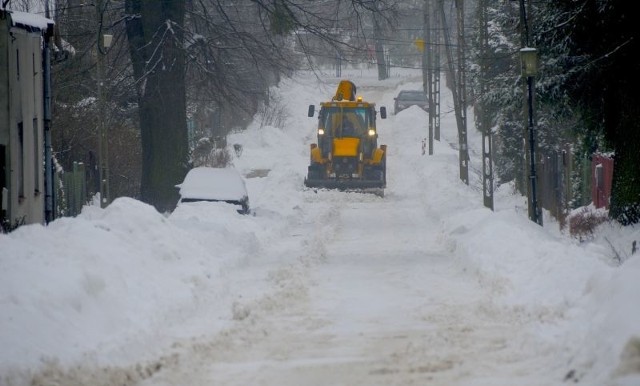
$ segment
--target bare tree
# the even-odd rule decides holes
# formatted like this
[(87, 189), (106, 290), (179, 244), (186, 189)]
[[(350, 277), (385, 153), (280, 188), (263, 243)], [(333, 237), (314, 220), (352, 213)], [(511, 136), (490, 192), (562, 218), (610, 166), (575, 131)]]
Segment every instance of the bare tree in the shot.
[(189, 104), (195, 111), (208, 103), (215, 109), (223, 109), (233, 105), (242, 109), (250, 116), (256, 111), (260, 101), (268, 101), (268, 87), (277, 82), (281, 76), (291, 74), (298, 66), (298, 62), (315, 55), (311, 41), (320, 41), (321, 54), (333, 56), (339, 48), (360, 49), (360, 45), (340, 34), (335, 33), (336, 29), (347, 26), (365, 39), (363, 13), (374, 13), (382, 21), (393, 8), (395, 2), (384, 1), (338, 0), (327, 2), (311, 2), (299, 0), (215, 0), (146, 2), (141, 0), (125, 0), (126, 21), (130, 52), (139, 104), (142, 147), (142, 171), (141, 198), (161, 210), (171, 210), (177, 200), (175, 185), (181, 181), (188, 166), (188, 137), (186, 125), (187, 100), (198, 103)]

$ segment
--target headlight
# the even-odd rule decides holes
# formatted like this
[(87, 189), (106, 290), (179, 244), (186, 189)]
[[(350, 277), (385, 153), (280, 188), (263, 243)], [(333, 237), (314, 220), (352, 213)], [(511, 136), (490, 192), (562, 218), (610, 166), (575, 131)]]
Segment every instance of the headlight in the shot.
[(375, 130), (371, 129), (369, 129), (368, 134), (370, 136), (375, 136), (376, 133)]
[(320, 135), (324, 135), (325, 132), (324, 129), (318, 129), (318, 134)]

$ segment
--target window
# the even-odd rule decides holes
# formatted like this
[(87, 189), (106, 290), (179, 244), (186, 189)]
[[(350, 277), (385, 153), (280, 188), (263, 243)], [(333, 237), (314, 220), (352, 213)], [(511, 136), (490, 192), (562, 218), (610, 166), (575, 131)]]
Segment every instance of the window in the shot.
[(402, 91), (398, 96), (399, 101), (400, 100), (406, 100), (417, 101), (426, 102), (427, 100), (426, 94), (422, 91)]
[(369, 122), (368, 118), (367, 109), (363, 107), (349, 107), (345, 108), (337, 107), (330, 107), (325, 110), (321, 120), (323, 126), (326, 130), (334, 135), (340, 136), (339, 133), (333, 132), (337, 129), (341, 129), (344, 121), (348, 121), (355, 130), (359, 134), (368, 127)]

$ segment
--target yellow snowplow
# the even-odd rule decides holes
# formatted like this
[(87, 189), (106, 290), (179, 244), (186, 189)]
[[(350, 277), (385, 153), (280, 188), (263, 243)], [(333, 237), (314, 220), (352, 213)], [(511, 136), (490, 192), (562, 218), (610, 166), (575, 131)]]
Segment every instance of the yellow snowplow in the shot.
[[(351, 81), (341, 80), (331, 101), (321, 103), (318, 116), (317, 143), (310, 144), (310, 163), (304, 183), (306, 187), (348, 190), (374, 190), (381, 195), (386, 185), (386, 145), (377, 145), (376, 115), (375, 103), (366, 102), (360, 96), (356, 96), (356, 87)], [(309, 105), (308, 117), (315, 116), (315, 105)], [(386, 107), (380, 107), (380, 118), (386, 118)]]

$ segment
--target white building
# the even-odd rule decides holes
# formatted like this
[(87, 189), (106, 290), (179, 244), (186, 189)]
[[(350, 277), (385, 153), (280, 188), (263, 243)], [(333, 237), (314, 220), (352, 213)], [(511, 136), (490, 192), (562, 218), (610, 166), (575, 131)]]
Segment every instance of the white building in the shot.
[(52, 33), (53, 21), (37, 15), (0, 9), (0, 196), (1, 200), (0, 217), (0, 229), (2, 225), (11, 227), (19, 224), (44, 223), (45, 218), (44, 143), (44, 100), (43, 35)]

